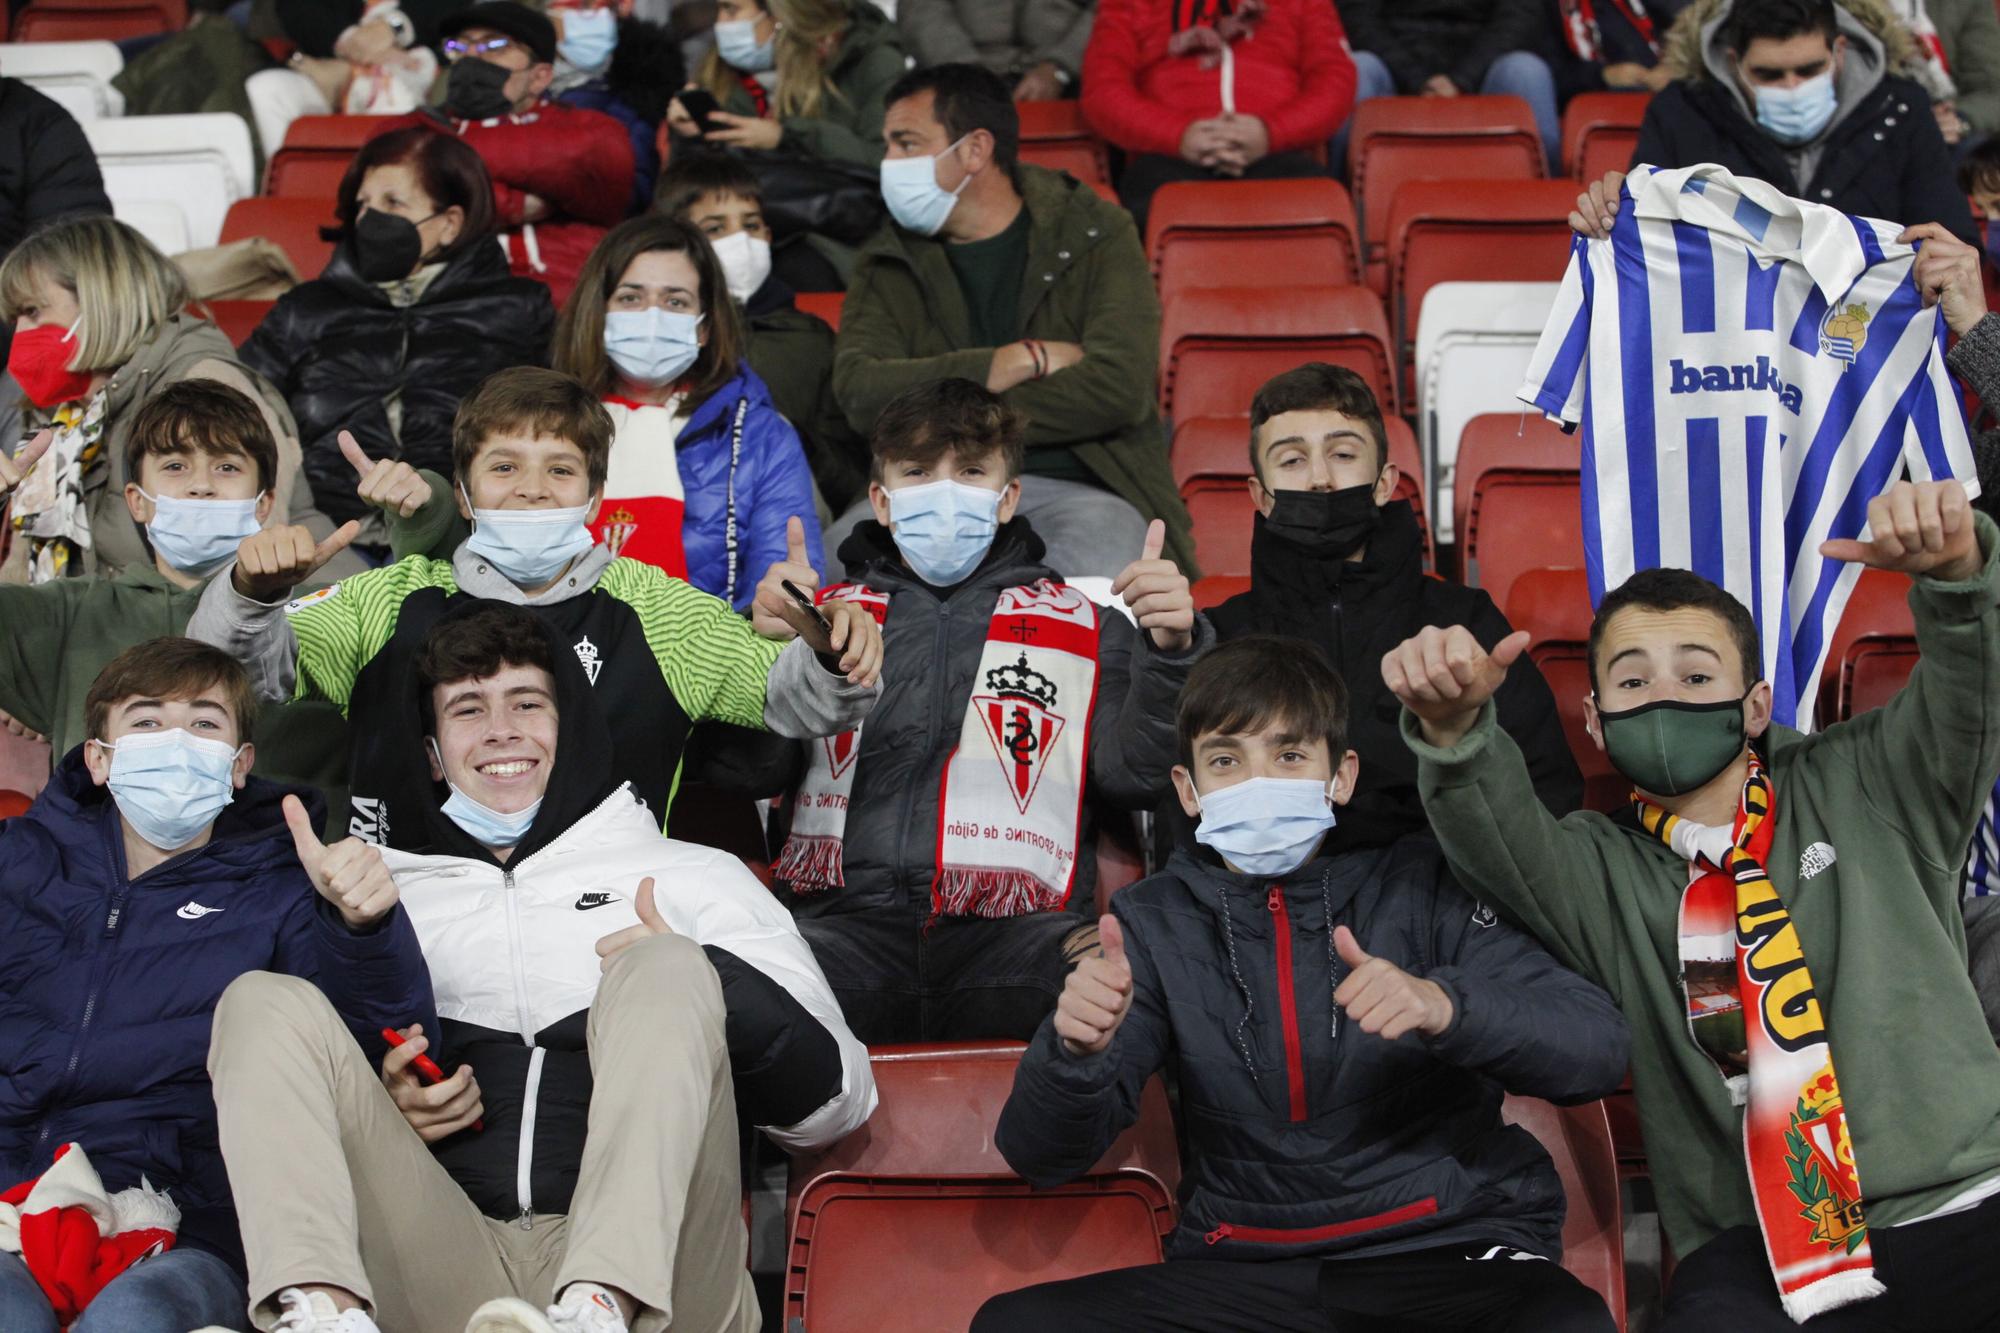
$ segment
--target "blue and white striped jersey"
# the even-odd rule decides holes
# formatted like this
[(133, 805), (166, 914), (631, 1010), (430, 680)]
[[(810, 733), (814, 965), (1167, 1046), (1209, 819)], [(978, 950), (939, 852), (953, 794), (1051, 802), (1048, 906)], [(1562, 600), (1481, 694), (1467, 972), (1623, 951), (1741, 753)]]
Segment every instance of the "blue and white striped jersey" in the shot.
[(1711, 164), (1669, 171), (1639, 166), (1626, 179), (1609, 241), (1576, 240), (1569, 268), (1519, 397), (1581, 431), (1584, 542), (1593, 603), (1640, 568), (1689, 567), (1724, 587), (1750, 608), (1759, 626), (1778, 722), (1806, 729), (1827, 647), (1859, 570), (1818, 556), (1821, 541), (1860, 534), (1869, 501), (1905, 472), (1918, 481), (1954, 477), (1977, 489), (1961, 402), (1945, 368), (1942, 316), (1924, 307), (1910, 275), (1915, 249), (1894, 243), (1900, 227), (1796, 200)]

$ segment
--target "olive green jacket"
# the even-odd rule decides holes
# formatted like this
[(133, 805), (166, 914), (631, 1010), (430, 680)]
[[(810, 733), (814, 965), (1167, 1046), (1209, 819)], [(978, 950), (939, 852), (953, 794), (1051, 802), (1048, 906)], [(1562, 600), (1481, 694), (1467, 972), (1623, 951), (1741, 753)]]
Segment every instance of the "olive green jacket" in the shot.
[[(817, 115), (783, 119), (780, 149), (873, 167), (883, 159), (882, 130), (886, 93), (908, 68), (897, 27), (867, 0), (854, 0), (854, 16), (826, 73), (834, 91), (825, 95)], [(721, 108), (733, 114), (753, 116), (758, 112), (748, 92), (732, 86)]]

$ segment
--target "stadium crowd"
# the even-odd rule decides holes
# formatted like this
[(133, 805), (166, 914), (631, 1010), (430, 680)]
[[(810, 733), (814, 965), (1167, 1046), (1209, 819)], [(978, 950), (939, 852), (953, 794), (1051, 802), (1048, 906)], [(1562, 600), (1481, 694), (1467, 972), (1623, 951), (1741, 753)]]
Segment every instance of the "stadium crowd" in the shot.
[[(195, 0), (125, 32), (92, 0), (9, 0), (13, 29), (116, 35), (126, 116), (232, 114), (269, 165), (329, 115), (348, 127), (312, 264), (275, 234), (163, 253), (79, 121), (0, 57), (0, 776), (0, 929), (0, 1333), (630, 1333), (848, 1327), (796, 1298), (811, 1228), (794, 1196), (784, 1259), (757, 1238), (774, 1180), (865, 1143), (895, 1113), (885, 1061), (1000, 1050), (1012, 1091), (928, 1125), (991, 1153), (983, 1243), (1016, 1257), (963, 1280), (950, 1318), (892, 1290), (925, 1251), (881, 1260), (890, 1328), (1754, 1333), (2000, 1330), (2000, 916), (2000, 431), (1980, 430), (2000, 380), (2000, 14), (1983, 0)], [(1511, 130), (1528, 178), (1578, 176), (1565, 110), (1626, 96), (1618, 169), (1556, 186), (1555, 256), (1513, 432), (1560, 422), (1567, 517), (1525, 537), (1511, 597), (1473, 547), (1474, 471), (1411, 439), (1417, 312), (1363, 167), (1369, 137), (1461, 104)], [(1255, 290), (1238, 341), (1280, 348), (1211, 381), (1197, 414), (1163, 294), (1166, 220), (1295, 247), (1265, 215), (1291, 183), (1332, 181), (1347, 216), (1344, 287), (1383, 329), (1374, 360), (1284, 349), (1327, 292), (1311, 269)], [(1071, 1225), (1030, 1202), (1065, 1197), (1165, 1112), (1178, 1176), (1137, 1263), (1005, 1229)], [(1659, 1227), (1658, 1292), (1627, 1301), (1615, 1205), (1607, 1276), (1566, 1256), (1586, 1171)], [(1881, 586), (1909, 607), (1894, 686), (1850, 710), (1837, 628)], [(224, 274), (274, 264), (255, 323), (226, 331)], [(1521, 610), (1560, 587), (1575, 659)], [(1211, 249), (1177, 291), (1250, 282)], [(1227, 446), (1226, 483), (1189, 456), (1204, 431)], [(1543, 1104), (1600, 1156), (1524, 1123)], [(1459, 182), (1476, 223), (1500, 183)]]

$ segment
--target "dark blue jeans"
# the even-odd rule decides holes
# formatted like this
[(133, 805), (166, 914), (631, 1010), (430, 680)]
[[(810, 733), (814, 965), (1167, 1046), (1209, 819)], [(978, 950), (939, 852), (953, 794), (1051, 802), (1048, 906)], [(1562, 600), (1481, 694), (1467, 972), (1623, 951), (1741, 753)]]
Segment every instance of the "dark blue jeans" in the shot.
[[(201, 1250), (173, 1250), (134, 1265), (108, 1284), (70, 1327), (70, 1333), (182, 1333), (212, 1325), (233, 1330), (248, 1330), (248, 1297), (243, 1280), (222, 1260)], [(7, 1333), (59, 1333), (54, 1312), (25, 1264), (13, 1253), (0, 1253), (0, 1328)]]

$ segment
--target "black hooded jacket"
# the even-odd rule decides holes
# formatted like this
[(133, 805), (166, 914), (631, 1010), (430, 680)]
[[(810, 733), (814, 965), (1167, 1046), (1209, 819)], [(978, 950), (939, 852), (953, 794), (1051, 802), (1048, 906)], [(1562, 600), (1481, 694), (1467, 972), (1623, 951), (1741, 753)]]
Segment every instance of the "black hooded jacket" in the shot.
[[(1356, 791), (1340, 812), (1332, 845), (1343, 849), (1382, 845), (1429, 827), (1416, 786), (1416, 761), (1399, 733), (1400, 703), (1382, 682), (1382, 656), (1426, 626), (1464, 625), (1488, 651), (1513, 630), (1486, 592), (1426, 575), (1422, 569), (1419, 530), (1407, 501), (1384, 505), (1362, 560), (1331, 559), (1303, 550), (1269, 530), (1260, 514), (1254, 519), (1251, 589), (1208, 612), (1221, 642), (1262, 633), (1303, 638), (1321, 648), (1350, 693), (1348, 740), (1361, 761)], [(1516, 662), (1495, 698), (1500, 722), (1524, 753), (1540, 800), (1557, 816), (1581, 807), (1582, 777), (1567, 744), (1552, 693), (1538, 670), (1525, 658)]]

